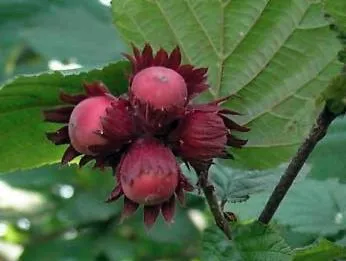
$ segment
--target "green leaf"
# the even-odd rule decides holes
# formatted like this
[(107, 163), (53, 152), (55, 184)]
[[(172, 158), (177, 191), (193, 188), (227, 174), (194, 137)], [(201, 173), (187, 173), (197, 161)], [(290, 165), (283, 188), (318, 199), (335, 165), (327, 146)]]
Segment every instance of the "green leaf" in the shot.
[(0, 152), (0, 172), (11, 171), (23, 168), (30, 168), (49, 163), (57, 162), (62, 155), (65, 146), (59, 147), (55, 146), (48, 141), (45, 136), (45, 131), (55, 130), (59, 127), (55, 124), (50, 124), (43, 122), (41, 110), (61, 104), (58, 98), (59, 89), (71, 93), (82, 92), (82, 82), (103, 81), (110, 89), (115, 94), (123, 93), (127, 88), (127, 81), (125, 78), (125, 72), (128, 67), (128, 63), (124, 62), (119, 62), (100, 69), (96, 69), (89, 72), (85, 72), (74, 75), (72, 74), (65, 76), (61, 73), (48, 73), (35, 76), (21, 76), (1, 87), (0, 88), (0, 127), (1, 125), (0, 140), (1, 145)]
[(227, 260), (242, 261), (240, 260), (249, 261), (257, 261), (274, 260), (287, 261), (292, 260), (292, 252), (290, 248), (280, 236), (273, 228), (262, 225), (258, 223), (252, 223), (252, 224), (236, 226), (233, 232), (233, 240), (231, 241), (227, 240), (222, 232), (216, 227), (210, 228), (205, 231), (203, 239), (203, 244), (202, 261), (222, 261)]
[(295, 250), (295, 256), (293, 260), (296, 261), (333, 261), (337, 259), (337, 258), (346, 257), (346, 248), (344, 247), (339, 246), (327, 240), (323, 239), (322, 239), (320, 240), (319, 240), (315, 243), (307, 247)]
[(82, 0), (74, 1), (65, 1), (60, 4), (51, 5), (47, 12), (42, 12), (30, 20), (32, 25), (22, 32), (21, 35), (28, 43), (32, 48), (48, 59), (58, 59), (62, 60), (76, 59), (78, 63), (88, 67), (92, 67), (104, 64), (121, 58), (121, 53), (126, 51), (124, 43), (119, 38), (118, 34), (112, 25), (109, 8), (103, 6), (97, 1), (86, 1)]
[(111, 14), (110, 9), (100, 4), (98, 1), (89, 1), (77, 0), (73, 1), (63, 0), (56, 1), (34, 0), (11, 1), (5, 0), (0, 3), (0, 32), (8, 37), (2, 37), (0, 44), (5, 44), (25, 41), (26, 43), (48, 59), (58, 59), (62, 60), (72, 58), (76, 59), (84, 65), (94, 65), (103, 64), (119, 58), (121, 52), (125, 51), (125, 47), (122, 41), (119, 39), (118, 34), (111, 24)]
[(335, 23), (339, 26), (342, 31), (346, 32), (346, 2), (342, 0), (326, 0), (325, 3), (325, 11), (335, 19)]
[[(98, 1), (90, 0), (86, 1), (82, 0), (73, 0), (75, 1), (61, 0), (49, 1), (43, 0), (2, 0), (0, 3), (0, 35), (2, 36), (0, 40), (0, 82), (19, 73), (36, 73), (48, 70), (48, 62), (53, 59), (63, 62), (76, 62), (84, 67), (93, 68), (96, 66), (103, 65), (120, 58), (121, 53), (125, 51), (126, 47), (111, 23), (111, 12), (109, 7), (105, 7)], [(35, 51), (37, 58), (34, 62), (23, 62), (21, 58), (27, 49)]]
[(339, 184), (337, 180), (333, 179), (324, 181), (306, 180), (295, 185), (283, 201), (281, 206), (279, 209), (277, 218), (280, 224), (289, 225), (293, 231), (326, 235), (334, 234), (341, 230), (346, 228), (346, 205), (345, 201), (346, 193), (346, 185)]
[[(30, 48), (26, 43), (25, 39), (21, 38), (21, 34), (26, 28), (31, 26), (30, 20), (41, 12), (43, 12), (48, 9), (49, 3), (52, 1), (32, 0), (2, 0), (0, 3), (0, 35), (2, 35), (0, 42), (0, 82), (1, 82), (17, 73), (16, 69), (18, 60), (25, 50)], [(38, 67), (36, 63), (33, 67), (27, 67), (25, 71), (27, 73), (35, 73), (41, 71), (47, 70), (48, 61), (41, 59)]]
[[(256, 194), (249, 198), (246, 202), (238, 203), (230, 203), (226, 204), (224, 210), (229, 212), (233, 212), (238, 218), (238, 219), (242, 221), (253, 220), (257, 219), (259, 215), (263, 209), (270, 195), (270, 191), (265, 191), (260, 193)], [(275, 214), (274, 219), (277, 218)], [(281, 206), (282, 207), (283, 203)]]
[(280, 234), (290, 246), (292, 248), (300, 248), (305, 247), (313, 243), (317, 240), (318, 236), (314, 234), (303, 233), (295, 232), (290, 229), (290, 227), (286, 226), (279, 225), (275, 222), (275, 227), (280, 233)]
[(339, 118), (334, 121), (330, 127), (326, 136), (318, 145), (311, 155), (308, 161), (311, 166), (311, 171), (309, 175), (311, 177), (319, 179), (327, 179), (333, 177), (339, 178), (341, 182), (346, 182), (346, 175), (345, 171), (346, 167), (345, 155), (346, 139), (346, 122), (344, 118)]
[[(218, 197), (221, 201), (240, 202), (247, 200), (252, 195), (264, 191), (271, 191), (279, 179), (281, 174), (283, 173), (287, 166), (285, 163), (276, 168), (265, 170), (251, 170), (245, 171), (240, 169), (236, 169), (223, 163), (223, 161), (218, 161), (211, 166), (209, 173), (210, 180), (214, 186)], [(192, 170), (188, 170), (184, 163), (181, 167), (184, 173), (193, 184), (197, 183), (197, 174)], [(305, 176), (309, 170), (309, 167), (305, 166), (303, 170), (302, 176)]]
[[(338, 183), (336, 179), (331, 179), (323, 181), (318, 181), (310, 179), (305, 180), (297, 183), (291, 188), (281, 204), (274, 218), (279, 224), (286, 225), (290, 227), (292, 231), (296, 232), (326, 235), (330, 235), (335, 234), (346, 228), (346, 204), (344, 199), (346, 196), (346, 185)], [(269, 193), (265, 192), (257, 195), (251, 198), (246, 202), (241, 204), (226, 204), (225, 211), (232, 211), (243, 220), (257, 218), (269, 197)]]
[(307, 133), (313, 123), (316, 112), (315, 98), (327, 87), (329, 80), (339, 72), (340, 65), (335, 58), (341, 47), (333, 32), (329, 31), (329, 23), (324, 19), (320, 1), (300, 0), (279, 1), (259, 0), (206, 1), (144, 0), (133, 1), (119, 0), (112, 3), (115, 23), (121, 34), (126, 40), (140, 46), (148, 41), (156, 49), (162, 46), (169, 49), (178, 44), (183, 52), (185, 61), (195, 65), (209, 67), (209, 81), (212, 86), (210, 92), (212, 96), (217, 97), (232, 94), (238, 94), (227, 106), (243, 113), (237, 120), (250, 127), (252, 131), (244, 135), (249, 141), (245, 149), (235, 151), (236, 160), (234, 164), (257, 169), (274, 167), (290, 158)]

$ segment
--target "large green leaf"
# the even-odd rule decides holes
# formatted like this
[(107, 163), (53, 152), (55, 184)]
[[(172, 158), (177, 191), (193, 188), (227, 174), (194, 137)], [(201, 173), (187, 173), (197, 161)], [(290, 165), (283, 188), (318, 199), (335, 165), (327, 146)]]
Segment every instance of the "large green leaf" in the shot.
[(345, 201), (346, 193), (346, 185), (339, 184), (337, 180), (331, 179), (323, 182), (312, 180), (306, 180), (294, 186), (282, 203), (282, 207), (280, 207), (277, 218), (280, 223), (288, 225), (295, 231), (319, 234), (323, 235), (334, 234), (346, 228), (346, 205)]
[(6, 84), (0, 88), (0, 141), (1, 145), (0, 152), (0, 172), (9, 171), (22, 168), (28, 168), (58, 161), (62, 154), (64, 146), (58, 148), (46, 140), (44, 131), (56, 129), (58, 125), (44, 123), (42, 117), (42, 109), (62, 104), (58, 99), (59, 90), (73, 93), (82, 91), (82, 83), (98, 80), (103, 82), (116, 94), (123, 93), (127, 87), (127, 82), (125, 78), (125, 71), (128, 67), (126, 62), (119, 62), (101, 69), (97, 69), (87, 72), (65, 76), (61, 73), (48, 73), (35, 76), (21, 76)]
[(259, 261), (274, 260), (287, 261), (292, 260), (292, 252), (290, 248), (273, 228), (260, 225), (259, 223), (252, 223), (252, 224), (237, 226), (233, 232), (233, 240), (231, 241), (225, 238), (224, 234), (216, 227), (207, 229), (204, 234), (203, 241), (203, 246), (202, 261), (222, 261), (226, 260), (239, 261)]
[[(294, 185), (282, 202), (274, 218), (277, 221), (281, 224), (290, 226), (291, 229), (296, 232), (326, 235), (333, 235), (346, 228), (346, 206), (344, 198), (346, 197), (346, 185), (338, 183), (335, 179), (331, 179), (323, 181), (319, 181), (307, 179)], [(251, 198), (247, 202), (240, 204), (230, 204), (226, 205), (226, 210), (235, 212), (243, 220), (257, 218), (269, 196), (268, 191), (257, 195)]]
[(339, 246), (327, 240), (323, 239), (322, 239), (307, 247), (295, 250), (295, 256), (293, 260), (296, 261), (333, 261), (338, 259), (339, 258), (345, 258), (346, 256), (346, 248), (344, 247)]
[(162, 46), (169, 49), (178, 44), (183, 52), (185, 61), (196, 65), (209, 67), (209, 81), (212, 86), (210, 92), (214, 97), (235, 94), (239, 95), (226, 105), (245, 114), (237, 120), (253, 129), (245, 135), (249, 140), (246, 148), (235, 152), (237, 159), (234, 164), (255, 168), (271, 167), (288, 160), (306, 135), (313, 122), (316, 111), (315, 99), (326, 87), (331, 77), (339, 72), (340, 66), (336, 59), (336, 55), (340, 48), (339, 42), (329, 29), (329, 25), (324, 18), (319, 1), (301, 0), (251, 0), (213, 1), (140, 0), (136, 1), (118, 0), (113, 2), (113, 11), (115, 24), (126, 40), (140, 46), (145, 42), (151, 43), (156, 49)]
[[(283, 164), (276, 168), (265, 170), (251, 170), (245, 171), (240, 169), (236, 169), (221, 163), (224, 161), (216, 161), (211, 167), (209, 171), (209, 177), (215, 188), (216, 193), (219, 199), (224, 202), (241, 202), (247, 200), (252, 195), (264, 191), (271, 191), (286, 168), (287, 164)], [(188, 170), (184, 163), (181, 167), (184, 173), (194, 185), (197, 183), (197, 176), (193, 169)], [(301, 176), (305, 176), (309, 172), (310, 168), (307, 166), (303, 168)]]
[(317, 240), (318, 236), (314, 234), (302, 233), (292, 231), (288, 226), (283, 226), (275, 223), (275, 227), (279, 230), (280, 234), (290, 246), (292, 248), (300, 248), (305, 247), (312, 244), (313, 243)]
[(346, 141), (346, 121), (344, 117), (339, 119), (335, 120), (329, 129), (327, 134), (325, 138), (321, 141), (313, 152), (308, 161), (311, 166), (311, 171), (309, 175), (311, 177), (319, 179), (325, 179), (333, 177), (339, 178), (342, 182), (346, 182), (346, 175), (345, 171), (346, 167), (345, 155)]

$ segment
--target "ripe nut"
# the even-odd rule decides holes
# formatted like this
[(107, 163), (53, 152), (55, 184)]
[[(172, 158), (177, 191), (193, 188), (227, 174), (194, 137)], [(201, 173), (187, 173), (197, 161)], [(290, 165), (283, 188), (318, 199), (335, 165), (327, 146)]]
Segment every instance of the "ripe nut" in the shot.
[(101, 122), (101, 118), (105, 115), (106, 108), (110, 106), (112, 99), (106, 96), (98, 96), (94, 97), (88, 98), (78, 104), (73, 110), (71, 114), (68, 126), (68, 131), (72, 146), (79, 152), (88, 155), (94, 155), (94, 153), (89, 150), (89, 146), (99, 145), (103, 145), (107, 142), (102, 136), (97, 133), (97, 131), (102, 130)]
[(187, 101), (187, 96), (188, 96), (186, 84), (184, 78), (180, 74), (173, 70), (169, 68), (158, 66), (153, 66), (147, 68), (140, 71), (134, 76), (131, 87), (131, 93), (133, 97), (141, 103), (149, 105), (155, 109), (162, 110), (168, 110), (172, 108), (180, 108), (184, 107)]
[(120, 180), (123, 192), (127, 198), (139, 204), (148, 205), (154, 205), (162, 203), (170, 199), (174, 193), (177, 187), (179, 179), (179, 167), (173, 154), (170, 149), (161, 144), (157, 140), (151, 139), (139, 139), (131, 147), (121, 162), (118, 171), (120, 176)]

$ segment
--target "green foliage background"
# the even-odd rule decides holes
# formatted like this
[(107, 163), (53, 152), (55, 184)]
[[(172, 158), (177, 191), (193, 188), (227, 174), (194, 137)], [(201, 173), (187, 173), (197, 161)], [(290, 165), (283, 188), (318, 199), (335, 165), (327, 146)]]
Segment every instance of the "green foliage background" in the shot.
[[(344, 117), (335, 121), (326, 137), (312, 154), (295, 185), (283, 202), (271, 226), (266, 227), (254, 222), (292, 155), (307, 134), (323, 104), (322, 94), (333, 78), (340, 74), (345, 59), (346, 5), (343, 0), (312, 1), (304, 0), (114, 0), (110, 8), (95, 0), (0, 0), (0, 225), (0, 260), (58, 260), (136, 261), (157, 260), (240, 260), (253, 261), (270, 260), (319, 261), (346, 260), (346, 174), (346, 123)], [(82, 81), (103, 80), (116, 95), (125, 92), (127, 87), (125, 76), (129, 64), (121, 59), (121, 53), (130, 51), (128, 46), (130, 42), (140, 46), (149, 41), (157, 50), (160, 46), (170, 49), (179, 44), (184, 56), (184, 61), (209, 68), (210, 92), (201, 97), (200, 102), (231, 94), (238, 94), (226, 106), (244, 113), (235, 120), (250, 127), (252, 131), (243, 136), (250, 140), (245, 149), (232, 151), (235, 156), (235, 161), (219, 161), (211, 170), (210, 177), (221, 200), (225, 201), (225, 210), (233, 212), (239, 217), (239, 223), (232, 226), (234, 240), (230, 243), (215, 226), (202, 196), (196, 192), (188, 195), (187, 205), (178, 209), (174, 224), (168, 226), (161, 220), (149, 231), (143, 227), (141, 210), (133, 217), (119, 224), (122, 203), (108, 204), (103, 203), (114, 183), (109, 171), (102, 173), (89, 168), (79, 169), (74, 165), (62, 167), (57, 164), (64, 148), (57, 148), (45, 140), (43, 132), (57, 128), (54, 124), (42, 123), (41, 109), (58, 105), (57, 93), (61, 89), (73, 93), (80, 91)], [(77, 63), (83, 67), (75, 70), (54, 71), (49, 65), (54, 60), (66, 64)], [(196, 181), (195, 173), (183, 170), (192, 181)], [(337, 98), (343, 100), (342, 91)]]

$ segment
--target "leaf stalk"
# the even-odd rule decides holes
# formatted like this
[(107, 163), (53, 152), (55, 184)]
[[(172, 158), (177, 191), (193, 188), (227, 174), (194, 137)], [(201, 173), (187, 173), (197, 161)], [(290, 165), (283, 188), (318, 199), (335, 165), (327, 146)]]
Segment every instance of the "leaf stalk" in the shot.
[(214, 186), (209, 182), (208, 177), (208, 169), (205, 169), (197, 171), (197, 173), (199, 177), (199, 181), (198, 183), (204, 194), (212, 214), (217, 225), (224, 233), (228, 239), (232, 239), (231, 230), (228, 222), (224, 216), (223, 212), (216, 196)]

